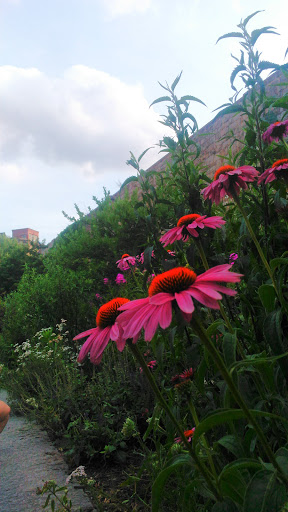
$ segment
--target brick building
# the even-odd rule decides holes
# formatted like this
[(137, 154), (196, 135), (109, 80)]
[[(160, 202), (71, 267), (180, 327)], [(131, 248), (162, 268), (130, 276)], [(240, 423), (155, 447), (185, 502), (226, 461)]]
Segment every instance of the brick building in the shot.
[(17, 240), (22, 243), (26, 244), (30, 244), (34, 242), (34, 243), (39, 241), (39, 232), (35, 230), (28, 228), (21, 228), (23, 229), (18, 229), (12, 230), (12, 238)]

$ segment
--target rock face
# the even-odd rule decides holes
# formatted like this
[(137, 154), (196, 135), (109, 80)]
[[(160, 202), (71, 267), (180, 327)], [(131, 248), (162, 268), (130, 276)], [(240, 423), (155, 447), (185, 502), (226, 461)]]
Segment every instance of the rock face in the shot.
[[(245, 121), (246, 117), (239, 113), (237, 114), (229, 114), (222, 117), (212, 119), (212, 120), (198, 131), (192, 138), (197, 143), (201, 146), (201, 153), (196, 162), (204, 165), (204, 171), (209, 177), (213, 177), (214, 173), (218, 167), (225, 164), (219, 155), (227, 156), (231, 141), (226, 138), (229, 132), (233, 131), (236, 138), (243, 139), (243, 129), (245, 125)], [(274, 96), (279, 98), (288, 93), (288, 87), (287, 83), (283, 85), (278, 85), (287, 81), (281, 71), (277, 71), (270, 76), (265, 80), (266, 96)], [(170, 159), (169, 153), (151, 166), (147, 171), (152, 171), (160, 172), (165, 170), (166, 166)], [(113, 198), (124, 196), (126, 190), (128, 190), (130, 195), (137, 186), (137, 182), (132, 182), (114, 194)], [(237, 142), (232, 147), (233, 156), (242, 148), (241, 143)], [(241, 97), (235, 104), (241, 104), (243, 99)]]
[[(46, 433), (38, 426), (24, 418), (13, 416), (13, 411), (10, 420), (0, 436), (0, 512), (40, 512), (47, 496), (36, 496), (36, 487), (42, 487), (44, 482), (48, 480), (55, 480), (59, 486), (65, 485), (65, 481), (70, 472), (63, 458), (50, 441)], [(90, 501), (81, 489), (75, 489), (69, 484), (68, 496), (73, 504), (73, 512), (81, 509), (86, 512), (94, 510)], [(4, 390), (0, 390), (0, 400), (10, 403)]]

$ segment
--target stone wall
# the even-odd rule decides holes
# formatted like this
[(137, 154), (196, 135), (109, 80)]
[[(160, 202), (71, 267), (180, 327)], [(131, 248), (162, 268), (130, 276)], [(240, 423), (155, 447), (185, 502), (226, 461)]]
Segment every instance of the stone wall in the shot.
[[(229, 114), (222, 117), (212, 119), (210, 122), (203, 127), (192, 137), (201, 147), (201, 153), (197, 161), (202, 163), (205, 166), (207, 175), (213, 177), (215, 170), (223, 164), (223, 160), (218, 155), (227, 155), (231, 141), (223, 139), (232, 129), (236, 138), (243, 139), (243, 129), (245, 121), (245, 115), (239, 114)], [(265, 80), (265, 84), (267, 96), (275, 96), (279, 97), (288, 92), (288, 85), (284, 86), (277, 86), (275, 85), (284, 82), (285, 78), (281, 72), (277, 71)], [(159, 172), (164, 171), (169, 160), (171, 155), (167, 154), (146, 170), (153, 170)], [(137, 182), (132, 182), (112, 196), (113, 198), (122, 197), (127, 189), (130, 195), (137, 186)], [(241, 149), (241, 144), (236, 142), (232, 149), (233, 155)], [(242, 99), (236, 102), (241, 103)]]

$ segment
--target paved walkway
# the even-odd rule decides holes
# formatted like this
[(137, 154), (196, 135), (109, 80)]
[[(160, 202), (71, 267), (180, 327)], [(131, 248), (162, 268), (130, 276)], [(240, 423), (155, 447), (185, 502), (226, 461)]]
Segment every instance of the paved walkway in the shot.
[[(22, 417), (14, 416), (12, 411), (10, 420), (0, 436), (0, 512), (41, 512), (47, 496), (36, 496), (36, 487), (42, 487), (44, 482), (48, 480), (55, 480), (58, 485), (65, 485), (65, 481), (70, 472), (62, 456), (53, 445), (45, 432), (38, 426)], [(83, 511), (88, 512), (94, 510), (89, 499), (81, 489), (75, 489), (69, 485), (69, 496), (73, 504), (73, 511), (77, 511), (81, 505)], [(9, 400), (5, 391), (0, 390), (0, 400), (6, 401), (9, 405)], [(51, 511), (50, 506), (44, 510)]]

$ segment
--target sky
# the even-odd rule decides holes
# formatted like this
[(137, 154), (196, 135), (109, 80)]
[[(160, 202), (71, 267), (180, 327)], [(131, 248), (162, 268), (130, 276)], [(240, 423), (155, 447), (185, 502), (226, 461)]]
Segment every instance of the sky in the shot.
[(142, 168), (147, 168), (161, 157), (157, 143), (168, 131), (159, 122), (161, 114), (165, 114), (165, 104), (148, 107), (163, 91), (158, 82), (171, 84), (176, 76), (183, 71), (176, 93), (180, 95), (190, 94), (203, 100), (208, 107), (193, 103), (190, 109), (201, 128), (214, 117), (213, 110), (227, 101), (232, 95), (229, 79), (234, 63), (230, 53), (239, 54), (239, 46), (235, 39), (227, 39), (215, 44), (219, 36), (236, 30), (240, 20), (257, 10), (263, 10), (247, 26), (251, 29), (274, 25), (280, 34), (263, 36), (259, 39), (258, 49), (263, 52), (262, 58), (282, 64), (288, 43), (287, 23), (288, 15), (288, 0), (224, 0), (82, 0), (0, 0), (0, 231), (12, 237), (12, 229), (28, 227), (39, 231), (40, 240), (50, 242), (70, 223), (61, 212), (75, 216), (75, 202), (83, 213), (96, 206), (92, 197), (103, 198), (103, 186), (113, 194), (134, 170), (126, 165), (131, 150), (137, 158), (147, 147), (153, 147), (142, 160)]

